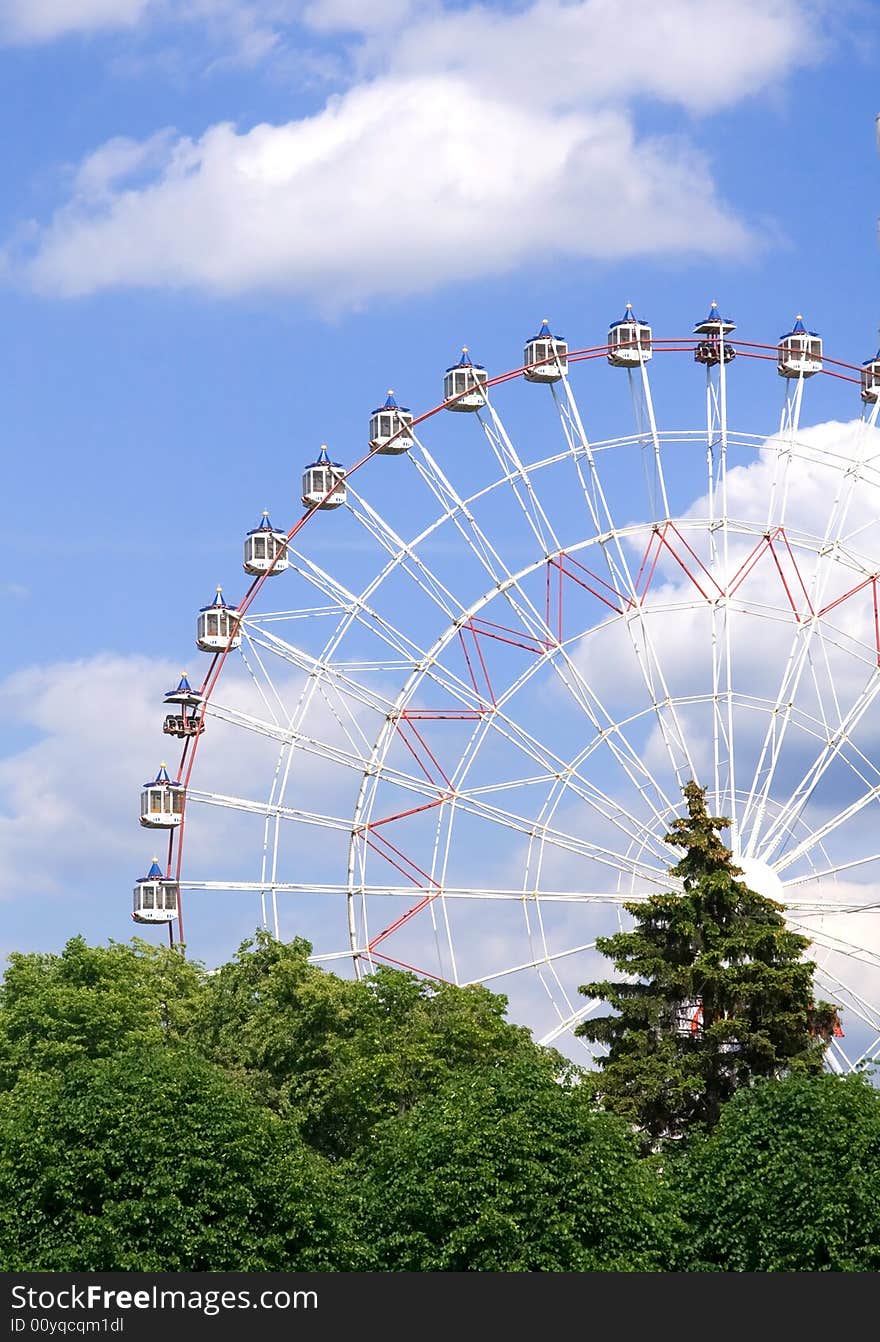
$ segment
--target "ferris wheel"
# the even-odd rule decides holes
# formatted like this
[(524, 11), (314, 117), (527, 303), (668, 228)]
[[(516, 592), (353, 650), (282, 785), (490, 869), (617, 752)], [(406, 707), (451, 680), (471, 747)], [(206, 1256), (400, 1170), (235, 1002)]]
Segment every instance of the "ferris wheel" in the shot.
[[(440, 403), (416, 414), (390, 394), (370, 417), (363, 456), (346, 468), (323, 446), (302, 477), (303, 514), (288, 531), (264, 516), (245, 537), (243, 567), (252, 582), (235, 605), (220, 590), (196, 617), (205, 670), (168, 691), (164, 733), (182, 744), (176, 771), (163, 764), (141, 791), (141, 824), (167, 836), (167, 851), (134, 886), (134, 918), (184, 936), (183, 913), (219, 917), (243, 904), (277, 937), (306, 936), (316, 962), (358, 976), (386, 963), (457, 984), (483, 984), (508, 996), (510, 1018), (576, 1057), (587, 1047), (573, 1028), (602, 1004), (583, 998), (577, 986), (609, 971), (594, 941), (629, 924), (624, 904), (675, 887), (668, 870), (678, 855), (663, 842), (691, 778), (705, 786), (710, 809), (731, 819), (727, 839), (751, 887), (783, 904), (791, 926), (811, 939), (818, 989), (842, 1008), (845, 1036), (831, 1040), (827, 1060), (840, 1071), (880, 1055), (880, 356), (858, 366), (830, 359), (801, 318), (772, 345), (740, 340), (715, 303), (686, 338), (659, 339), (629, 304), (601, 344), (575, 350), (544, 321), (515, 369), (493, 376), (465, 350), (445, 372)], [(664, 422), (686, 404), (690, 428)], [(822, 415), (810, 425), (805, 411), (817, 392)]]

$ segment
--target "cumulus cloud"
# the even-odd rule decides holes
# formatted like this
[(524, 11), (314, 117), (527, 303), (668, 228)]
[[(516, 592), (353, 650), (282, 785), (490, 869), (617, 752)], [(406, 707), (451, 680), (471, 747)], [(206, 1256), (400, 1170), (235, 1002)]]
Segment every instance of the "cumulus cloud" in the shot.
[[(304, 5), (272, 0), (188, 0), (153, 8), (143, 0), (127, 0), (120, 11), (131, 24), (155, 14), (231, 33), (248, 60), (295, 40), (299, 61), (326, 62), (334, 40), (332, 68), (347, 49), (349, 87), (333, 94), (322, 108), (294, 122), (245, 128), (221, 122), (194, 139), (170, 134), (139, 145), (114, 139), (84, 160), (69, 196), (48, 223), (20, 231), (27, 250), (15, 259), (31, 283), (44, 292), (74, 296), (122, 286), (189, 288), (222, 295), (269, 288), (306, 295), (335, 310), (377, 297), (426, 292), (449, 281), (502, 273), (535, 257), (622, 258), (649, 255), (739, 255), (760, 245), (758, 236), (717, 193), (710, 164), (685, 136), (663, 139), (637, 133), (633, 108), (646, 99), (662, 100), (696, 114), (719, 110), (776, 84), (821, 53), (824, 4), (796, 5), (793, 0), (730, 0), (707, 25), (700, 0), (678, 0), (645, 9), (634, 26), (626, 10), (605, 0), (540, 0), (518, 11), (405, 0), (356, 7), (347, 0), (314, 0)], [(118, 11), (103, 0), (44, 0), (45, 32), (51, 13), (84, 26)]]
[(142, 166), (148, 152), (114, 142), (82, 165), (73, 198), (43, 233), (27, 270), (33, 283), (43, 290), (73, 296), (122, 285), (193, 287), (224, 294), (271, 286), (317, 296), (333, 307), (377, 296), (430, 290), (446, 281), (502, 272), (535, 253), (605, 257), (701, 250), (739, 252), (748, 246), (748, 232), (718, 201), (707, 165), (683, 144), (636, 138), (630, 118), (622, 112), (543, 114), (488, 96), (457, 77), (384, 78), (349, 91), (312, 117), (282, 126), (261, 125), (241, 134), (229, 123), (212, 127), (201, 139), (165, 141), (161, 166), (149, 182), (128, 186), (119, 177), (126, 166)]
[[(382, 38), (365, 46), (364, 62), (380, 64), (389, 58), (393, 69), (402, 72), (448, 71), (479, 82), (482, 88), (543, 107), (608, 103), (624, 106), (640, 99), (657, 98), (701, 113), (718, 109), (765, 90), (770, 81), (784, 79), (794, 68), (815, 62), (821, 49), (821, 7), (787, 0), (732, 0), (708, 14), (703, 0), (665, 0), (662, 5), (638, 5), (636, 22), (629, 22), (635, 11), (614, 0), (540, 0), (504, 18), (489, 4), (454, 10), (437, 9), (402, 29), (389, 54)], [(346, 9), (341, 0), (320, 7), (331, 13)]]
[(0, 7), (0, 37), (12, 42), (40, 43), (73, 33), (82, 33), (105, 29), (131, 29), (144, 19), (150, 10), (156, 11), (155, 0), (2, 0)]
[(316, 32), (330, 33), (370, 34), (403, 27), (416, 16), (425, 13), (434, 14), (443, 8), (436, 0), (371, 0), (368, 5), (361, 0), (307, 0), (303, 12), (303, 22)]
[[(28, 733), (29, 743), (0, 759), (0, 899), (21, 899), (26, 890), (32, 897), (63, 893), (71, 882), (78, 889), (92, 889), (103, 869), (137, 848), (138, 786), (155, 771), (167, 747), (158, 732), (156, 700), (175, 680), (176, 666), (146, 658), (112, 656), (34, 667), (11, 674), (0, 685), (0, 719), (13, 734)], [(126, 729), (118, 729), (122, 704)]]

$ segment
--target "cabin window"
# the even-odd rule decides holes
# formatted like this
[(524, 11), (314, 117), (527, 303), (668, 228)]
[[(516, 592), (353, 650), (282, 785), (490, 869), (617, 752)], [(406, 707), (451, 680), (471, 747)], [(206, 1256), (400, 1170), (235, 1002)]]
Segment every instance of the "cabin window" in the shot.
[(171, 798), (172, 804), (172, 810), (174, 814), (182, 814), (183, 810), (183, 803), (184, 799), (182, 790), (175, 789), (172, 794)]
[(172, 887), (165, 887), (165, 909), (168, 911), (172, 911), (176, 910), (176, 889)]
[(141, 908), (152, 910), (154, 907), (154, 888), (151, 884), (142, 888), (141, 903)]
[(258, 537), (253, 539), (252, 544), (252, 553), (254, 558), (262, 559), (265, 558), (265, 551), (266, 547), (265, 538)]

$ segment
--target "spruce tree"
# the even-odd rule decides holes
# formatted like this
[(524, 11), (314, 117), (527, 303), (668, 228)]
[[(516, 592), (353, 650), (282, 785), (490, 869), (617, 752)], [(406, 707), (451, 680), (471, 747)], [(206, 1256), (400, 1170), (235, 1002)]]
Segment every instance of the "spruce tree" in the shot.
[(596, 940), (597, 947), (627, 979), (583, 984), (579, 992), (608, 1003), (616, 1013), (582, 1021), (575, 1033), (607, 1047), (595, 1079), (597, 1100), (604, 1109), (621, 1114), (645, 1133), (647, 1144), (715, 1125), (726, 1099), (755, 1079), (821, 1072), (829, 1038), (839, 1026), (836, 1007), (814, 1000), (814, 963), (804, 958), (810, 940), (787, 929), (782, 905), (749, 889), (719, 833), (730, 820), (707, 814), (704, 789), (692, 781), (683, 789), (689, 815), (675, 820), (664, 841), (685, 853), (669, 872), (680, 880), (683, 890), (625, 904), (635, 923), (633, 930)]

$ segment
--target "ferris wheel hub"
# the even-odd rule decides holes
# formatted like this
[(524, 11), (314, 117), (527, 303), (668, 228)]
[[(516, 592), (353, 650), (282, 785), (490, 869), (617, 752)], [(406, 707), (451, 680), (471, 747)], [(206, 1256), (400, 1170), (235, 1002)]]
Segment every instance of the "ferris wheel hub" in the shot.
[(754, 891), (765, 898), (784, 904), (785, 900), (785, 892), (780, 878), (776, 871), (766, 863), (756, 858), (737, 858), (736, 862), (743, 870), (745, 883)]

